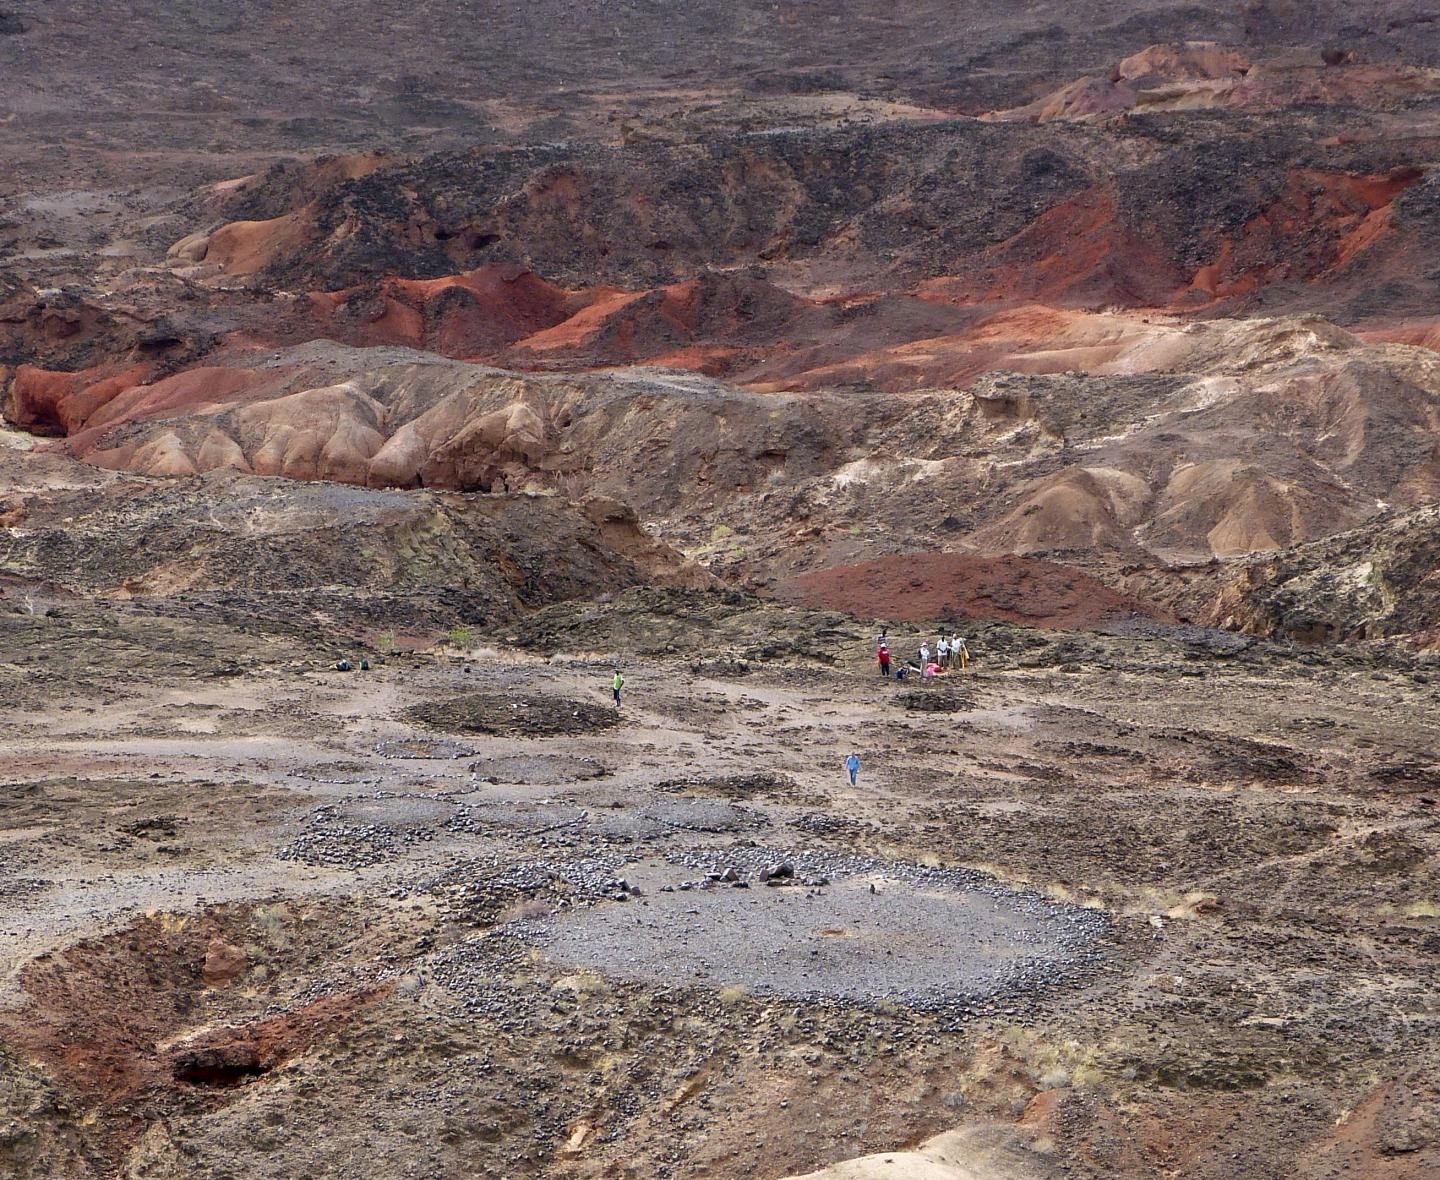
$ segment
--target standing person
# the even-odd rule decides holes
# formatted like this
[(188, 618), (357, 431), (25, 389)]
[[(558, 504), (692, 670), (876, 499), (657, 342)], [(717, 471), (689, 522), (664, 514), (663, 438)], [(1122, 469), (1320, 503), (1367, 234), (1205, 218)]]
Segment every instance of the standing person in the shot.
[(612, 690), (614, 702), (616, 709), (620, 709), (621, 699), (621, 695), (625, 682), (623, 676), (617, 666), (612, 681)]
[(861, 763), (858, 754), (852, 752), (846, 759), (844, 764), (849, 776), (850, 782), (852, 786), (857, 784), (857, 778)]
[(928, 643), (923, 642), (918, 652), (920, 668), (923, 670), (930, 662), (931, 655)]
[(951, 647), (945, 636), (941, 635), (937, 642), (937, 662), (941, 668), (948, 668), (950, 662), (951, 652)]
[(887, 644), (882, 642), (877, 652), (877, 658), (882, 678), (888, 679), (890, 674), (890, 652)]
[(969, 655), (965, 640), (957, 634), (952, 639), (952, 650), (958, 660), (961, 670), (965, 670), (968, 666)]

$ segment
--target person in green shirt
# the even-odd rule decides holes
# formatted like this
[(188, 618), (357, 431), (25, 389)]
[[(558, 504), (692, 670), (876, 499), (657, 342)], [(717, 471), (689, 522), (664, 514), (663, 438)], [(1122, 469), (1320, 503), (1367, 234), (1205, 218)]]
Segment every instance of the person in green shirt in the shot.
[(615, 706), (618, 710), (621, 702), (621, 692), (625, 682), (618, 668), (617, 667), (612, 682), (612, 689)]

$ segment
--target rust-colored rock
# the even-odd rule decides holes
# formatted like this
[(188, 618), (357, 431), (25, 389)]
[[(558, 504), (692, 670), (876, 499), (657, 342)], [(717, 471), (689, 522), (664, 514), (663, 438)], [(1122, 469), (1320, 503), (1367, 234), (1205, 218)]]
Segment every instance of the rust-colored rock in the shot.
[(216, 936), (207, 945), (200, 975), (208, 987), (222, 987), (233, 982), (245, 973), (249, 966), (249, 956), (244, 949)]

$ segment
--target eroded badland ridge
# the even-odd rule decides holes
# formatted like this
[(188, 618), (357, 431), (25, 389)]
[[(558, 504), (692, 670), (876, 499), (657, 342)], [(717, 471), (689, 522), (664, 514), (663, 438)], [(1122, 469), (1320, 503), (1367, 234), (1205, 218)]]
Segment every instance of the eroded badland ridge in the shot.
[[(0, 12), (0, 711), (0, 1174), (22, 1177), (455, 1177), (1417, 1178), (1440, 1174), (1437, 624), (1440, 494), (1440, 21), (1422, 2), (746, 3), (108, 5), (60, 0)], [(935, 679), (881, 680), (874, 654), (883, 627), (899, 663), (959, 631), (971, 660)]]

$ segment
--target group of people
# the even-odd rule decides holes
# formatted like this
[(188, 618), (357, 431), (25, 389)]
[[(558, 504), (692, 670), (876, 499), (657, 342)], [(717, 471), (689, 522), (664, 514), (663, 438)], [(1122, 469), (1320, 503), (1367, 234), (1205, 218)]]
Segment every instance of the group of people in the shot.
[[(939, 635), (933, 649), (927, 640), (922, 641), (914, 656), (903, 660), (897, 660), (893, 654), (886, 631), (882, 630), (876, 641), (876, 656), (881, 675), (888, 679), (893, 674), (897, 680), (903, 680), (907, 675), (916, 674), (928, 680), (952, 669), (964, 670), (968, 668), (970, 655), (965, 638), (957, 633)], [(843, 764), (852, 785), (856, 784), (861, 763), (858, 753), (852, 751), (844, 760)]]
[(919, 674), (927, 680), (952, 668), (968, 669), (969, 653), (965, 639), (957, 633), (939, 635), (933, 653), (928, 641), (922, 641), (914, 658), (895, 664), (887, 636), (883, 630), (877, 640), (877, 661), (881, 675), (888, 679), (891, 675), (893, 663), (895, 679), (903, 679), (909, 673)]

